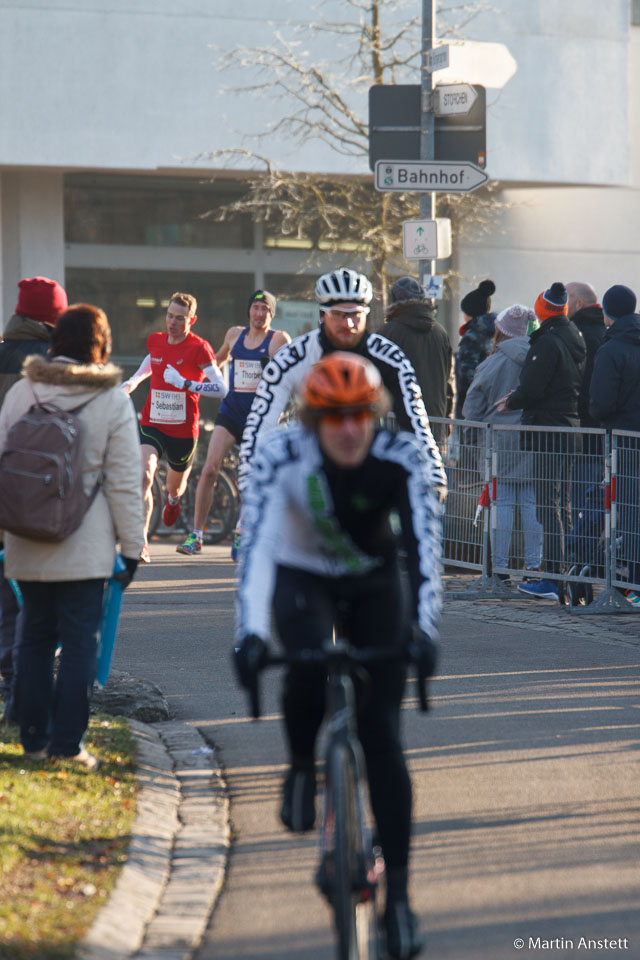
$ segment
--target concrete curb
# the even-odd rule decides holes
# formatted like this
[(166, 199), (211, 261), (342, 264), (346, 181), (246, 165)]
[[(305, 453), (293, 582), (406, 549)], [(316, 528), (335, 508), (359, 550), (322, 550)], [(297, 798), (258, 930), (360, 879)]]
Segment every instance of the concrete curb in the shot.
[(134, 823), (128, 857), (111, 896), (77, 950), (76, 956), (85, 960), (114, 960), (135, 955), (143, 960), (190, 960), (200, 943), (223, 883), (229, 847), (229, 806), (223, 782), (212, 750), (197, 730), (185, 723), (169, 721), (150, 725), (131, 720), (130, 726), (138, 742), (138, 775), (140, 786), (137, 817)]

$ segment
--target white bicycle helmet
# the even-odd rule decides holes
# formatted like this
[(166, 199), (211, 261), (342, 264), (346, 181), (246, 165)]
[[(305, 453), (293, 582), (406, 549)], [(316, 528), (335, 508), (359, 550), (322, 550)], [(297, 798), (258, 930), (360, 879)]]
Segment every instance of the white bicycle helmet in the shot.
[(322, 275), (318, 280), (315, 291), (316, 299), (322, 308), (341, 302), (351, 302), (367, 305), (372, 301), (373, 293), (371, 284), (367, 277), (351, 269), (342, 269)]

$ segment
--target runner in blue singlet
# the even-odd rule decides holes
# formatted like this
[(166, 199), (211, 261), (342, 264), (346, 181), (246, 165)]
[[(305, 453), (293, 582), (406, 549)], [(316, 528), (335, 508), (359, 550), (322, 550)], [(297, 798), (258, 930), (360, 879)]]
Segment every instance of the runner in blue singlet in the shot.
[(264, 365), (271, 355), (269, 348), (276, 331), (270, 329), (260, 346), (251, 348), (246, 346), (245, 339), (251, 328), (246, 326), (237, 338), (230, 352), (229, 392), (221, 404), (215, 425), (221, 425), (233, 435), (237, 444), (241, 442), (245, 421), (252, 404), (257, 386), (261, 377)]
[(257, 290), (250, 297), (248, 307), (249, 326), (234, 326), (227, 331), (223, 345), (217, 353), (218, 366), (230, 362), (229, 392), (220, 407), (210, 441), (206, 461), (201, 473), (196, 492), (193, 531), (176, 550), (182, 554), (193, 555), (201, 552), (204, 525), (212, 504), (216, 480), (223, 460), (234, 444), (240, 443), (246, 419), (265, 364), (277, 351), (291, 339), (286, 332), (270, 329), (276, 307), (276, 299), (269, 291)]

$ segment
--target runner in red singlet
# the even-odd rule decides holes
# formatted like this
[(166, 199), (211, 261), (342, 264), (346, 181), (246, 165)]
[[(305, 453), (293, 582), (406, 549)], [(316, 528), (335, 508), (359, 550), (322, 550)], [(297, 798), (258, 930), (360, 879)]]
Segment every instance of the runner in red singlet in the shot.
[[(121, 386), (130, 394), (142, 380), (151, 377), (150, 391), (141, 416), (140, 433), (143, 468), (143, 494), (145, 502), (145, 539), (153, 506), (152, 487), (159, 458), (165, 454), (169, 465), (167, 476), (167, 499), (163, 513), (163, 521), (166, 526), (174, 525), (180, 513), (180, 499), (186, 488), (199, 433), (199, 392), (192, 387), (207, 378), (217, 389), (215, 396), (224, 397), (227, 389), (216, 363), (215, 354), (209, 343), (190, 331), (196, 320), (197, 301), (191, 294), (174, 293), (171, 297), (166, 316), (166, 333), (158, 332), (150, 335), (147, 341), (149, 353), (136, 373)], [(185, 379), (185, 388), (178, 388), (168, 381), (165, 372), (168, 367), (176, 368)], [(140, 558), (149, 563), (147, 539)]]

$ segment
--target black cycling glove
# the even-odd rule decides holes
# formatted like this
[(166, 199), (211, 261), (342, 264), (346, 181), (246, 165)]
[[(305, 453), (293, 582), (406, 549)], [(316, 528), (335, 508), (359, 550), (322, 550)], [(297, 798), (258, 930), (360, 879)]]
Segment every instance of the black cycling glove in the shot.
[(129, 558), (122, 555), (122, 559), (126, 565), (126, 569), (113, 574), (113, 579), (121, 584), (123, 591), (130, 584), (135, 574), (139, 562), (139, 558)]
[(266, 661), (268, 650), (267, 644), (257, 635), (250, 634), (243, 638), (239, 647), (234, 649), (234, 661), (237, 674), (240, 684), (250, 691), (255, 687), (257, 675)]
[(411, 633), (408, 648), (409, 659), (416, 664), (418, 676), (425, 678), (432, 677), (436, 670), (438, 658), (438, 646), (418, 625), (414, 623), (411, 628)]

